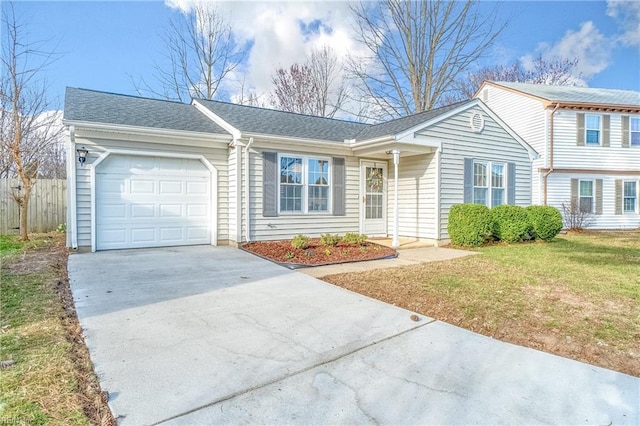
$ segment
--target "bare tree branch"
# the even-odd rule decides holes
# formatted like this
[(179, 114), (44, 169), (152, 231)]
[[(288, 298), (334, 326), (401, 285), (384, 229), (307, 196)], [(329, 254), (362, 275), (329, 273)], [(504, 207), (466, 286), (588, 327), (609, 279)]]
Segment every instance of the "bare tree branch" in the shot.
[(42, 171), (47, 169), (49, 161), (59, 148), (62, 129), (58, 113), (52, 111), (46, 97), (46, 84), (41, 78), (42, 71), (55, 59), (55, 55), (41, 50), (41, 43), (30, 44), (26, 42), (25, 26), (18, 22), (13, 4), (9, 3), (8, 7), (2, 8), (2, 50), (0, 58), (0, 143), (3, 159), (1, 172), (6, 176), (17, 175), (22, 184), (20, 190), (14, 193), (14, 198), (20, 207), (20, 232), (22, 240), (28, 240), (27, 215), (31, 191)]
[(355, 29), (358, 41), (365, 47), (367, 54), (363, 56), (353, 56), (349, 59), (348, 68), (351, 77), (359, 90), (355, 95), (359, 101), (369, 102), (373, 115), (369, 119), (378, 120), (398, 117), (431, 109), (441, 104), (444, 96), (457, 78), (479, 59), (485, 56), (506, 25), (497, 22), (495, 12), (487, 16), (481, 16), (477, 10), (477, 0), (456, 1), (434, 0), (385, 0), (381, 2), (362, 2), (351, 9), (355, 19)]

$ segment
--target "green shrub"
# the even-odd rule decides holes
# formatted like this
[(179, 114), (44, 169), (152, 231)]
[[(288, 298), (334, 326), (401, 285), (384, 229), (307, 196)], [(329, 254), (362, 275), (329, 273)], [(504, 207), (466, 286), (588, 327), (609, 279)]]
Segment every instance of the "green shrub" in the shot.
[(335, 246), (340, 242), (341, 238), (339, 235), (335, 234), (326, 233), (326, 234), (321, 235), (320, 242), (321, 245), (326, 246)]
[(349, 232), (350, 233), (346, 233), (342, 238), (342, 240), (345, 244), (356, 245), (360, 245), (364, 243), (367, 239), (367, 235)]
[(509, 205), (502, 205), (491, 208), (490, 212), (493, 225), (493, 236), (498, 240), (504, 241), (512, 243), (521, 241), (531, 239), (531, 232), (532, 226), (530, 222), (529, 217), (525, 208), (519, 206)]
[(534, 239), (550, 240), (557, 236), (563, 226), (563, 220), (562, 215), (558, 209), (552, 206), (545, 206), (533, 205), (526, 208), (532, 228), (532, 235)]
[(302, 234), (298, 234), (293, 238), (291, 242), (291, 246), (294, 248), (301, 249), (305, 249), (309, 246), (310, 242), (310, 238), (309, 237)]
[(460, 204), (452, 206), (449, 214), (448, 223), (448, 233), (452, 244), (459, 246), (477, 247), (483, 244), (492, 236), (491, 217), (488, 209), (485, 205), (467, 203), (469, 204)]

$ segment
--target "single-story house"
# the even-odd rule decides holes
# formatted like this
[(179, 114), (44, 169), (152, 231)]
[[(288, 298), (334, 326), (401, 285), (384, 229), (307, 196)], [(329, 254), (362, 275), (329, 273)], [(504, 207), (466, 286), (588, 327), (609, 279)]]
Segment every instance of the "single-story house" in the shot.
[(66, 89), (64, 120), (68, 133), (68, 246), (98, 250), (198, 244), (238, 244), (248, 241), (287, 239), (301, 233), (314, 237), (327, 233), (361, 232), (371, 237), (410, 237), (439, 244), (448, 239), (447, 220), (451, 205), (472, 201), (488, 205), (511, 204), (525, 206), (531, 204), (531, 166), (538, 153), (504, 123), (479, 98), (375, 125), (304, 115), (196, 98), (188, 104), (73, 88)]

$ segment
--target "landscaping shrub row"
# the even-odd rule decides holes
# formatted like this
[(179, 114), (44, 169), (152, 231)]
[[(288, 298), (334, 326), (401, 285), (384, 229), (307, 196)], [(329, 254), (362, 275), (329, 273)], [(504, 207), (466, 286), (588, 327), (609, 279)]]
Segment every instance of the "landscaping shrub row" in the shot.
[[(336, 234), (331, 234), (329, 233), (321, 235), (320, 241), (320, 245), (325, 246), (336, 246), (341, 243), (347, 245), (363, 245), (367, 239), (367, 235), (349, 232), (341, 237)], [(291, 240), (291, 247), (299, 249), (306, 249), (310, 244), (311, 238), (302, 234), (298, 234)]]
[(476, 247), (491, 241), (519, 242), (529, 240), (549, 240), (555, 237), (560, 231), (563, 225), (561, 212), (553, 206), (530, 206), (525, 208), (520, 206), (506, 205), (497, 206), (491, 209), (479, 204), (458, 204), (451, 208), (448, 221), (448, 232), (452, 244), (459, 246)]

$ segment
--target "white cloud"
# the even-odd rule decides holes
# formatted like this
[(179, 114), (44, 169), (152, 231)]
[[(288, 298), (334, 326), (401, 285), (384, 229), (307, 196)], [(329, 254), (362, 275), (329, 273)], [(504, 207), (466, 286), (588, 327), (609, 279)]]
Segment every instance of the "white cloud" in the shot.
[(630, 46), (636, 46), (640, 45), (640, 1), (624, 0), (607, 0), (607, 15), (619, 21), (622, 32), (618, 39), (623, 45)]
[(611, 51), (614, 44), (612, 40), (601, 33), (595, 26), (592, 21), (583, 22), (578, 31), (568, 30), (562, 38), (554, 44), (542, 43), (538, 45), (535, 55), (529, 54), (522, 57), (521, 60), (525, 67), (532, 62), (535, 56), (540, 55), (548, 59), (563, 59), (572, 60), (577, 59), (578, 63), (575, 69), (576, 74), (574, 77), (586, 80), (606, 69), (609, 65), (611, 60)]
[[(277, 67), (287, 67), (295, 62), (304, 62), (313, 48), (325, 45), (332, 47), (340, 60), (349, 52), (357, 48), (351, 36), (349, 2), (279, 2), (212, 1), (221, 12), (225, 14), (237, 40), (242, 43), (252, 43), (246, 62), (237, 75), (244, 79), (245, 90), (250, 89), (262, 93), (271, 89), (271, 76)], [(195, 0), (168, 0), (164, 3), (172, 8), (184, 11), (189, 11)], [(226, 88), (233, 94), (232, 88)]]

